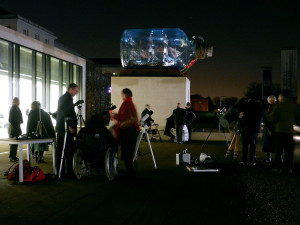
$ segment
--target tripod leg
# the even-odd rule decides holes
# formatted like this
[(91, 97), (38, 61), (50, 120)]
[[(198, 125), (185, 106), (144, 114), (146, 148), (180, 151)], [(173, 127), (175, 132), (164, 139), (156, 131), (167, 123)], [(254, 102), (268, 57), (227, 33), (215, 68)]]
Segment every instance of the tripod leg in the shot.
[(63, 166), (64, 153), (66, 145), (67, 137), (68, 132), (65, 132), (64, 141), (63, 149), (62, 152), (61, 156), (60, 167), (59, 171), (58, 180), (62, 179), (61, 178), (62, 164)]
[(140, 145), (144, 132), (142, 131), (140, 131), (140, 132), (137, 139), (137, 143), (136, 143), (134, 155), (133, 162), (134, 163), (137, 157), (138, 152)]
[(238, 132), (236, 135), (236, 138), (234, 150), (234, 159), (236, 159), (237, 160), (239, 155), (239, 151), (240, 139), (240, 135)]
[(225, 139), (226, 141), (227, 147), (229, 147), (229, 141), (228, 140), (223, 126), (221, 126), (222, 131)]
[(201, 147), (201, 151), (203, 149), (207, 142), (214, 129), (215, 128), (212, 128), (209, 134), (204, 142)]
[(148, 133), (146, 131), (146, 135), (148, 143), (152, 157), (155, 169), (156, 167), (157, 169), (157, 167), (154, 155), (151, 144), (151, 142), (150, 142)]
[(228, 158), (230, 154), (230, 153), (233, 149), (236, 141), (236, 135), (235, 133), (230, 144), (226, 153), (225, 159), (226, 158)]

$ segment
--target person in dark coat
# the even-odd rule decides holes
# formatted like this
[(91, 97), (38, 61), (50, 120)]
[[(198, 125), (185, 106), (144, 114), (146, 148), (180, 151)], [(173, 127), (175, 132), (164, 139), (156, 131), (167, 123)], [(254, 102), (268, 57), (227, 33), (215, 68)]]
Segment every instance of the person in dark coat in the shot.
[[(55, 138), (55, 133), (53, 125), (51, 120), (50, 115), (43, 110), (41, 109), (41, 105), (38, 101), (34, 101), (31, 105), (31, 110), (28, 116), (27, 127), (27, 134), (33, 133), (37, 133), (43, 138)], [(48, 144), (35, 144), (31, 146), (31, 149), (34, 154), (35, 152), (36, 161), (42, 163), (45, 161), (43, 159), (44, 151), (48, 151)], [(39, 124), (40, 120), (42, 122)]]
[(173, 115), (175, 126), (176, 131), (177, 141), (178, 144), (182, 144), (183, 142), (182, 138), (183, 134), (183, 129), (185, 122), (185, 116), (186, 114), (184, 109), (182, 108), (180, 103), (177, 103), (177, 108), (173, 110)]
[[(16, 138), (22, 134), (21, 125), (23, 122), (22, 112), (21, 111), (19, 107), (20, 103), (19, 97), (18, 99), (17, 97), (13, 99), (13, 101), (12, 106), (9, 113), (9, 120), (8, 133), (10, 138)], [(15, 162), (18, 161), (18, 158), (16, 157), (17, 153), (18, 145), (10, 145), (10, 149), (9, 158), (11, 162)]]
[[(56, 126), (57, 138), (56, 161), (56, 166), (58, 173), (60, 167), (61, 157), (64, 143), (65, 129), (65, 118), (68, 118), (67, 123), (67, 131), (68, 131), (65, 150), (64, 154), (64, 158), (66, 162), (67, 170), (67, 174), (69, 177), (73, 177), (73, 167), (72, 165), (73, 161), (73, 157), (75, 150), (75, 146), (74, 137), (77, 132), (77, 119), (74, 107), (73, 101), (73, 97), (78, 94), (79, 88), (77, 84), (71, 83), (68, 87), (68, 91), (63, 95), (59, 98), (57, 111), (56, 114)], [(64, 175), (64, 164), (63, 162), (62, 175)]]
[(255, 100), (249, 99), (244, 102), (241, 106), (240, 110), (240, 119), (239, 123), (240, 127), (242, 143), (242, 164), (247, 165), (248, 163), (248, 153), (249, 155), (250, 161), (250, 165), (256, 165), (256, 150), (257, 138), (261, 128), (261, 124), (263, 115), (263, 111), (261, 102)]
[[(151, 111), (151, 106), (148, 104), (146, 104), (145, 108), (142, 113), (141, 115), (141, 119), (142, 118), (146, 115)], [(144, 122), (144, 124), (150, 127), (151, 127), (152, 122), (154, 122), (154, 121), (151, 116), (151, 114)]]
[(187, 128), (188, 128), (189, 137), (189, 141), (191, 141), (192, 131), (192, 125), (194, 121), (196, 118), (196, 117), (195, 113), (194, 113), (192, 108), (190, 102), (187, 102), (185, 110), (186, 114), (185, 120)]
[(267, 104), (265, 110), (263, 119), (264, 123), (263, 135), (262, 140), (262, 146), (263, 144), (262, 151), (266, 153), (266, 157), (264, 161), (266, 163), (271, 163), (272, 157), (272, 153), (274, 153), (274, 141), (275, 143), (274, 136), (274, 128), (273, 124), (269, 121), (268, 116), (271, 112), (276, 102), (276, 97), (273, 95), (272, 95), (267, 98)]
[[(291, 174), (293, 173), (294, 150), (293, 129), (293, 125), (299, 121), (299, 107), (294, 100), (290, 98), (290, 92), (286, 90), (283, 90), (278, 99), (279, 103), (276, 104), (271, 112), (268, 116), (269, 120), (270, 120), (274, 127), (275, 137), (275, 154), (276, 152), (275, 160), (275, 164), (276, 168), (275, 171), (279, 171), (283, 170)], [(282, 160), (282, 155), (284, 151), (284, 160)]]

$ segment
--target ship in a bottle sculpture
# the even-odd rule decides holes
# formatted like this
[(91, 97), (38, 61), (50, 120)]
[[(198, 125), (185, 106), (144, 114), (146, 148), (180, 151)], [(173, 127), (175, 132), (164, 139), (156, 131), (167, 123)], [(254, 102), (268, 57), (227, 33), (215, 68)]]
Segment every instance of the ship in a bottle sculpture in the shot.
[(203, 38), (199, 36), (193, 36), (190, 40), (184, 32), (178, 28), (155, 28), (151, 29), (129, 29), (124, 31), (121, 38), (120, 49), (121, 59), (122, 65), (124, 69), (168, 69), (170, 68), (178, 70), (182, 73), (184, 73), (199, 59), (204, 59), (212, 56), (213, 48), (204, 42)]

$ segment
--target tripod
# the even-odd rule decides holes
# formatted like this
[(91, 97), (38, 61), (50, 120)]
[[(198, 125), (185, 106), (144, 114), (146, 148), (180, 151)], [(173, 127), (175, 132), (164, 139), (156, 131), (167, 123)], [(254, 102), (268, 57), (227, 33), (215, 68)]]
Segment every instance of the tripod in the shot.
[(85, 126), (85, 121), (82, 115), (82, 106), (80, 105), (76, 106), (78, 107), (77, 120), (78, 122), (79, 120), (79, 124), (81, 130), (83, 123)]
[(228, 150), (227, 150), (225, 158), (228, 158), (232, 150), (234, 151), (234, 153), (233, 157), (234, 161), (237, 161), (239, 154), (240, 137), (241, 135), (239, 130), (236, 130), (233, 137), (229, 147), (228, 146)]
[[(223, 126), (219, 125), (219, 130), (221, 130), (223, 134), (226, 141), (227, 147), (229, 147), (229, 142), (226, 135), (225, 130)], [(202, 150), (206, 144), (208, 140), (215, 128), (214, 126), (210, 131), (210, 132), (207, 137), (203, 144), (202, 143), (201, 150)]]
[(66, 145), (67, 138), (69, 130), (68, 124), (68, 120), (69, 121), (73, 119), (69, 117), (67, 117), (63, 120), (65, 120), (65, 130), (64, 141), (63, 148), (61, 156), (60, 167), (59, 169), (58, 180), (62, 179), (61, 178), (62, 165), (63, 165), (64, 156)]
[(49, 137), (48, 133), (42, 121), (41, 114), (41, 109), (39, 109), (39, 120), (37, 121), (38, 125), (37, 126), (36, 133), (38, 133), (42, 138), (43, 134), (42, 135), (44, 129), (45, 132), (47, 137)]
[(144, 137), (142, 136), (146, 136), (146, 139), (148, 143), (149, 147), (152, 157), (155, 169), (156, 167), (157, 169), (157, 167), (154, 155), (151, 144), (148, 133), (148, 127), (142, 127), (142, 128), (138, 136), (136, 145), (134, 155), (133, 162), (134, 164), (137, 159), (138, 153), (142, 138)]
[[(46, 136), (49, 137), (48, 133), (44, 124), (42, 120), (42, 115), (41, 117), (42, 112), (40, 108), (39, 109), (39, 121), (38, 119), (37, 124), (36, 133), (39, 134), (40, 138), (44, 137), (43, 136), (43, 131), (45, 131)], [(38, 153), (36, 157), (36, 161), (37, 163), (42, 160), (43, 156), (43, 154), (40, 154), (40, 147), (39, 145), (38, 152)], [(44, 153), (43, 151), (42, 153)]]

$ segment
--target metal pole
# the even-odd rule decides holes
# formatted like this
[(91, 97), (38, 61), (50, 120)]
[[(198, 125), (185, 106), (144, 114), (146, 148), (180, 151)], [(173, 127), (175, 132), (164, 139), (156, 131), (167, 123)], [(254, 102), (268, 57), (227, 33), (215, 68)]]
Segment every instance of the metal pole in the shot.
[(157, 169), (157, 167), (154, 155), (151, 144), (148, 133), (146, 131), (146, 135), (148, 143), (152, 157), (155, 169)]

